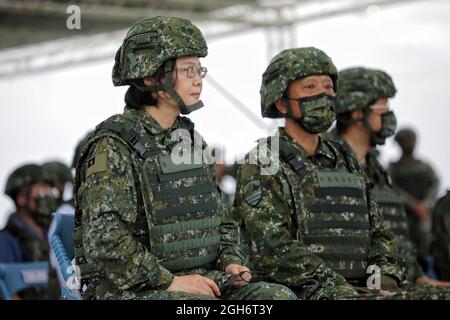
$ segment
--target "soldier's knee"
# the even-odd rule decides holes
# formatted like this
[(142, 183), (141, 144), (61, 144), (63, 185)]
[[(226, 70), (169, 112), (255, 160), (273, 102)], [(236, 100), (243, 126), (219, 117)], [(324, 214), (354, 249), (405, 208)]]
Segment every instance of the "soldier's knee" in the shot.
[(327, 287), (318, 289), (311, 297), (312, 300), (332, 300), (350, 298), (355, 297), (359, 295), (357, 291), (354, 289), (348, 286), (330, 286), (332, 287)]
[(253, 299), (270, 300), (297, 300), (297, 297), (293, 291), (287, 287), (279, 284), (270, 283), (266, 282), (258, 282), (248, 285), (253, 287)]

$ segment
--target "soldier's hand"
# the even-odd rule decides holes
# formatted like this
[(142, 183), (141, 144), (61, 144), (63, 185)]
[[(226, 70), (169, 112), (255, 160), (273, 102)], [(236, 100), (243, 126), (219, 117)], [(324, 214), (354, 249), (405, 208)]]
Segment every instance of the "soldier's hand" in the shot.
[(220, 290), (216, 283), (212, 280), (207, 278), (200, 275), (186, 275), (184, 276), (175, 276), (171, 284), (167, 289), (167, 291), (180, 291), (195, 294), (215, 297), (216, 296), (220, 296)]
[(421, 277), (416, 280), (416, 284), (423, 285), (431, 285), (436, 286), (449, 288), (450, 286), (450, 282), (444, 281), (433, 280), (433, 279), (426, 277), (428, 276), (424, 276), (422, 277)]
[(233, 282), (233, 286), (237, 288), (241, 287), (245, 285), (249, 282), (251, 281), (252, 276), (249, 268), (246, 267), (238, 264), (231, 264), (226, 266), (225, 271), (227, 273), (231, 273), (234, 277)]

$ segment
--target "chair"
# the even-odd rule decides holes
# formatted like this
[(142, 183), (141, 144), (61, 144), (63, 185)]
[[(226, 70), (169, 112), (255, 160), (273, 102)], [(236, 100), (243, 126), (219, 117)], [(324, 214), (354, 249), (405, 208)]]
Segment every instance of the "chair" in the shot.
[(6, 300), (11, 300), (14, 294), (28, 288), (37, 287), (47, 287), (48, 283), (48, 270), (49, 266), (48, 262), (31, 262), (29, 263), (0, 263), (0, 296)]
[(53, 219), (49, 229), (48, 237), (51, 251), (57, 262), (57, 271), (59, 278), (65, 280), (61, 284), (61, 298), (67, 300), (81, 300), (81, 296), (79, 288), (79, 280), (77, 277), (76, 270), (71, 261), (74, 259), (74, 246), (73, 241), (74, 219), (74, 214), (62, 214), (57, 212), (53, 214)]

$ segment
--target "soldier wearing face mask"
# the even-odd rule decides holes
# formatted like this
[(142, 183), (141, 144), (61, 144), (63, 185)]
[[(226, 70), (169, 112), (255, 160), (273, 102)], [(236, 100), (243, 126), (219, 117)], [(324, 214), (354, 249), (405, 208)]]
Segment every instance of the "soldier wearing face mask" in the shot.
[[(238, 239), (234, 222), (229, 219), (215, 182), (213, 160), (202, 156), (210, 151), (189, 118), (183, 116), (203, 107), (203, 102), (199, 99), (207, 69), (201, 65), (200, 58), (207, 56), (207, 45), (199, 28), (185, 18), (157, 16), (141, 20), (131, 27), (116, 55), (112, 78), (114, 86), (129, 86), (125, 98), (126, 105), (123, 114), (114, 115), (99, 124), (83, 146), (77, 161), (74, 192), (76, 202), (74, 240), (76, 262), (80, 269), (82, 299), (166, 299), (170, 300), (191, 299), (296, 299), (295, 295), (283, 286), (261, 282), (250, 283), (250, 270), (244, 265), (245, 259), (237, 245)], [(177, 161), (177, 155), (184, 153), (191, 158), (184, 162)]]
[(394, 135), (396, 127), (396, 119), (394, 113), (389, 106), (389, 99), (394, 97), (396, 90), (392, 79), (385, 71), (360, 67), (354, 67), (340, 71), (339, 94), (336, 101), (337, 127), (327, 135), (340, 143), (348, 152), (352, 153), (366, 173), (367, 177), (373, 186), (372, 192), (384, 217), (385, 225), (394, 233), (399, 255), (405, 260), (407, 272), (407, 279), (400, 284), (401, 289), (396, 291), (396, 298), (417, 299), (448, 299), (450, 291), (438, 287), (449, 287), (450, 283), (432, 280), (425, 275), (417, 259), (416, 249), (411, 240), (409, 235), (407, 219), (401, 193), (392, 186), (390, 177), (386, 170), (379, 162), (376, 155), (377, 150), (374, 145), (383, 145), (387, 137)]
[[(44, 179), (42, 167), (35, 164), (28, 164), (20, 167), (12, 172), (7, 181), (5, 189), (5, 194), (9, 196), (13, 201), (17, 211), (10, 216), (6, 226), (0, 233), (0, 262), (14, 263), (29, 262), (47, 261), (49, 256), (49, 247), (47, 237), (47, 230), (51, 221), (51, 214), (57, 209), (58, 203), (58, 195), (52, 187), (49, 182)], [(51, 289), (36, 289), (32, 288), (19, 293), (17, 297), (24, 299), (52, 299), (58, 297), (58, 292), (55, 288)]]
[(240, 222), (241, 229), (248, 234), (251, 261), (257, 275), (266, 280), (280, 283), (293, 289), (301, 299), (334, 299), (357, 297), (366, 285), (368, 265), (377, 265), (381, 270), (381, 289), (395, 288), (404, 276), (399, 260), (395, 257), (393, 235), (386, 227), (372, 195), (365, 174), (355, 158), (337, 143), (322, 138), (319, 134), (328, 130), (335, 118), (335, 96), (337, 92), (338, 73), (331, 59), (321, 50), (311, 47), (285, 50), (274, 57), (262, 76), (261, 95), (261, 108), (263, 117), (286, 118), (285, 126), (270, 138), (259, 140), (257, 147), (249, 153), (244, 164), (238, 168), (236, 195), (233, 214)]
[(63, 163), (58, 161), (50, 161), (42, 164), (42, 166), (44, 177), (47, 181), (49, 181), (59, 195), (58, 202), (59, 200), (59, 205), (68, 204), (73, 205), (73, 199), (68, 200), (64, 198), (66, 190), (69, 185), (73, 185), (74, 180), (71, 171), (69, 167)]

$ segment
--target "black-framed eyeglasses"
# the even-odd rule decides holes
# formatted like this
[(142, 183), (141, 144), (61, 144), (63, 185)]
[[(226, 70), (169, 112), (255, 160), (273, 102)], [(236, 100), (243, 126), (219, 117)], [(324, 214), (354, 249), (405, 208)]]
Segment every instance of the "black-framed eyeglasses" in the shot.
[(180, 71), (185, 71), (187, 74), (188, 78), (194, 78), (197, 74), (200, 78), (204, 79), (208, 71), (206, 67), (202, 67), (196, 68), (192, 66), (188, 66), (190, 67), (182, 68), (178, 68), (175, 70)]

